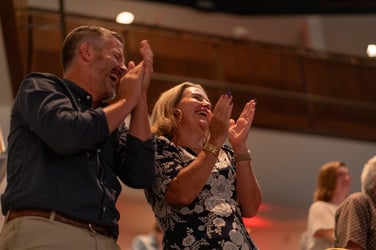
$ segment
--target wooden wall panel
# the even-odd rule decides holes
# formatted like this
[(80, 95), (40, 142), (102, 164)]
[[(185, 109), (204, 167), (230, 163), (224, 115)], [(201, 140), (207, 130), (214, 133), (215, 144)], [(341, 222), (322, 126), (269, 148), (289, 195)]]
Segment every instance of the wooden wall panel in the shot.
[[(305, 77), (309, 93), (338, 98), (350, 98), (356, 100), (363, 100), (363, 96), (370, 90), (367, 88), (363, 88), (361, 82), (359, 81), (361, 76), (364, 71), (361, 71), (362, 65), (346, 63), (329, 60), (307, 59), (304, 62)], [(376, 98), (376, 92), (374, 96)]]
[(237, 82), (244, 84), (258, 85), (276, 88), (277, 89), (285, 89), (303, 91), (303, 85), (301, 73), (299, 56), (292, 53), (288, 54), (278, 50), (261, 47), (257, 47), (250, 45), (240, 45), (229, 43), (223, 43), (220, 47), (220, 52), (221, 54), (219, 60), (222, 64), (222, 68), (224, 72), (224, 81)]
[(213, 79), (215, 76), (217, 61), (217, 52), (215, 48), (211, 43), (194, 40), (194, 38), (180, 33), (162, 32), (139, 32), (135, 30), (127, 32), (126, 36), (128, 43), (127, 47), (132, 58), (139, 58), (139, 54), (138, 50), (140, 41), (146, 38), (153, 47), (155, 62), (155, 71), (162, 73), (169, 73), (173, 72), (177, 75), (182, 75), (196, 77), (208, 78)]

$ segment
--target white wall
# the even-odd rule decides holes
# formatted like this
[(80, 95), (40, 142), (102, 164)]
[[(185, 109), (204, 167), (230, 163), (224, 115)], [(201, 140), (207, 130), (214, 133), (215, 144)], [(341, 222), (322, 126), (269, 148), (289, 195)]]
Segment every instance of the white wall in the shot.
[(312, 200), (312, 196), (315, 185), (317, 173), (322, 164), (328, 161), (339, 160), (344, 162), (348, 165), (353, 178), (352, 190), (360, 190), (360, 172), (366, 160), (376, 154), (376, 143), (358, 141), (343, 139), (276, 131), (261, 129), (257, 129), (251, 133), (249, 140), (249, 144), (253, 150), (253, 166), (261, 184), (265, 200), (271, 202), (283, 205), (304, 206), (308, 206)]

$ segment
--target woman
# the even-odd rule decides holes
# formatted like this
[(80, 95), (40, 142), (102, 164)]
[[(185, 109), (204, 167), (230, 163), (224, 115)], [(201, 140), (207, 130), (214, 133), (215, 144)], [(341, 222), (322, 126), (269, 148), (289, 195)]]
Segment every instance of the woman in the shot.
[[(157, 136), (156, 175), (152, 186), (146, 190), (146, 196), (164, 233), (163, 245), (165, 249), (258, 249), (250, 238), (242, 221), (242, 217), (251, 217), (256, 214), (261, 203), (261, 192), (251, 166), (251, 155), (246, 143), (250, 128), (254, 117), (256, 104), (255, 100), (250, 100), (245, 106), (237, 121), (230, 119), (233, 105), (231, 94), (227, 93), (220, 97), (213, 111), (212, 106), (205, 91), (200, 85), (188, 82), (184, 82), (164, 92), (155, 104), (152, 115), (152, 132)], [(233, 148), (223, 145), (227, 138)]]
[(322, 250), (333, 246), (334, 240), (335, 213), (340, 204), (344, 201), (349, 192), (351, 183), (351, 177), (347, 166), (343, 162), (337, 161), (333, 161), (325, 164), (320, 169), (317, 179), (316, 189), (314, 193), (314, 201), (309, 209), (307, 231), (305, 232), (306, 240), (306, 249), (311, 250)]

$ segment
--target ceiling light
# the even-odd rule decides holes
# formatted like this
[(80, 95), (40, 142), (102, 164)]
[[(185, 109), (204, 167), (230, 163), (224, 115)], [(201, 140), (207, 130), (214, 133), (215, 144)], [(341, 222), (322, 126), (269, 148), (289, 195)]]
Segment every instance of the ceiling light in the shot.
[(130, 24), (134, 21), (134, 17), (133, 13), (124, 11), (124, 12), (119, 13), (116, 18), (116, 22), (118, 23), (125, 24)]
[(238, 39), (243, 39), (250, 38), (250, 33), (249, 29), (243, 26), (237, 26), (233, 28), (232, 32), (234, 37)]
[(367, 47), (367, 53), (368, 57), (376, 57), (376, 44), (369, 44)]

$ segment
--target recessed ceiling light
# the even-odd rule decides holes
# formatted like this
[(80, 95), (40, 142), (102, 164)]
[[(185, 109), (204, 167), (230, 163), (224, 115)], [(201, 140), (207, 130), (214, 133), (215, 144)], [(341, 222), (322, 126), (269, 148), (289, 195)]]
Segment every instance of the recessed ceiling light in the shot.
[(367, 47), (367, 53), (368, 57), (376, 57), (376, 44), (369, 44)]
[(125, 11), (120, 13), (119, 13), (116, 18), (116, 22), (118, 23), (125, 24), (130, 24), (134, 21), (134, 17), (133, 13)]

